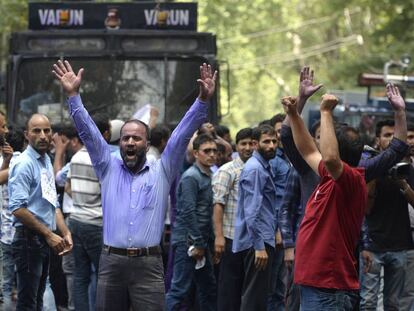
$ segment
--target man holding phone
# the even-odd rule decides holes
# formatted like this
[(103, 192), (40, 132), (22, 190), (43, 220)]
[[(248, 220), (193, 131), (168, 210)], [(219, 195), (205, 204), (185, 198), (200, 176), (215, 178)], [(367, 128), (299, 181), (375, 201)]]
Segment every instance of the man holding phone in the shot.
[[(47, 117), (41, 114), (33, 114), (26, 124), (25, 137), (29, 143), (27, 149), (17, 158), (10, 169), (9, 180), (9, 209), (15, 217), (14, 224), (16, 230), (12, 244), (12, 250), (17, 270), (17, 285), (18, 297), (16, 310), (32, 310), (41, 311), (43, 306), (43, 295), (48, 274), (50, 248), (61, 256), (68, 253), (73, 247), (71, 234), (64, 222), (63, 215), (59, 208), (55, 186), (53, 167), (47, 153), (49, 149), (52, 135), (50, 123)], [(57, 228), (62, 237), (52, 232)]]

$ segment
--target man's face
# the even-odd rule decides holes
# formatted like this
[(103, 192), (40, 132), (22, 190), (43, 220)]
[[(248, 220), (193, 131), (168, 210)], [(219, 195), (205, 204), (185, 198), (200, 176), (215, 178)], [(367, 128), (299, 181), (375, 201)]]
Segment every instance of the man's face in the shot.
[(282, 147), (281, 138), (281, 134), (282, 122), (277, 122), (274, 127), (276, 132), (276, 136), (278, 141), (278, 147)]
[(8, 131), (7, 123), (6, 120), (5, 116), (4, 116), (0, 114), (0, 136), (6, 137), (5, 136), (7, 135)]
[(269, 160), (274, 158), (276, 153), (277, 144), (277, 140), (276, 135), (262, 134), (258, 143), (257, 150), (265, 160)]
[(409, 131), (411, 130), (407, 131), (407, 143), (409, 147), (409, 152), (410, 156), (414, 156), (414, 131)]
[(314, 140), (316, 145), (319, 151), (320, 147), (320, 127), (318, 127), (315, 131), (315, 135)]
[(213, 166), (216, 162), (217, 158), (217, 146), (215, 142), (207, 142), (200, 145), (198, 150), (194, 150), (194, 156), (196, 160), (197, 163), (203, 167), (209, 167)]
[(146, 129), (144, 125), (133, 122), (125, 124), (122, 130), (120, 140), (120, 150), (121, 156), (126, 166), (133, 171), (141, 165), (144, 160), (148, 147), (148, 143), (146, 137)]
[(25, 136), (29, 143), (29, 145), (33, 147), (38, 153), (42, 155), (46, 153), (49, 149), (51, 143), (52, 137), (52, 132), (49, 120), (45, 116), (39, 115), (33, 115), (29, 122), (27, 130), (25, 132)]
[(394, 127), (392, 126), (383, 126), (381, 129), (380, 136), (376, 138), (376, 140), (379, 150), (382, 151), (386, 149), (389, 145), (393, 137), (394, 133)]
[(250, 138), (240, 139), (236, 146), (236, 149), (242, 161), (245, 162), (250, 158), (253, 152), (254, 148), (254, 144), (252, 139)]

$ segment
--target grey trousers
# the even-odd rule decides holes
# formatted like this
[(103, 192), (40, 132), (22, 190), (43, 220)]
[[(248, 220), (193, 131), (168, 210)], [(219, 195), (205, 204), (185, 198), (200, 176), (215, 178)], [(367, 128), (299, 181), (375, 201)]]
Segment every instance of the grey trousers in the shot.
[(100, 259), (97, 289), (96, 310), (101, 311), (128, 311), (131, 309), (135, 311), (161, 311), (165, 309), (164, 273), (161, 255), (153, 256), (130, 257), (113, 254), (103, 250)]

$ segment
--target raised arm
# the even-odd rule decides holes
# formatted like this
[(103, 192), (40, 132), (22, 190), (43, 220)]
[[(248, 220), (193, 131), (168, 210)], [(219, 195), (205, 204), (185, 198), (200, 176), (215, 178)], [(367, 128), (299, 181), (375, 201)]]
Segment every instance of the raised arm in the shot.
[(306, 128), (302, 119), (297, 110), (297, 99), (291, 96), (282, 98), (282, 104), (286, 113), (290, 120), (294, 142), (299, 152), (308, 165), (310, 166), (315, 173), (319, 175), (318, 168), (320, 161), (322, 158), (309, 132)]
[[(304, 107), (308, 99), (316, 93), (320, 89), (323, 87), (323, 84), (315, 85), (313, 84), (314, 76), (314, 71), (309, 68), (308, 66), (304, 66), (300, 73), (299, 86), (299, 90), (297, 108), (298, 113), (301, 114)], [(283, 123), (285, 125), (290, 126), (290, 119), (288, 115), (287, 115)]]
[(329, 172), (333, 179), (337, 179), (341, 176), (343, 169), (343, 164), (340, 157), (338, 143), (335, 132), (333, 121), (333, 111), (337, 104), (338, 100), (334, 95), (324, 94), (320, 105), (321, 119), (320, 149), (322, 159), (328, 172)]
[(82, 80), (83, 68), (79, 69), (78, 74), (75, 74), (69, 62), (65, 61), (63, 62), (59, 60), (57, 63), (53, 65), (53, 73), (60, 82), (62, 87), (69, 98), (68, 99), (69, 111), (73, 119), (78, 132), (87, 149), (96, 172), (99, 179), (102, 179), (106, 172), (111, 160), (111, 154), (109, 146), (102, 136), (99, 130), (82, 103), (79, 93), (79, 88)]
[(181, 165), (183, 162), (187, 146), (193, 134), (207, 119), (208, 104), (215, 91), (217, 71), (213, 72), (210, 65), (204, 64), (200, 68), (200, 77), (197, 81), (199, 85), (199, 96), (173, 132), (164, 151), (161, 156), (161, 160), (168, 178), (172, 182)]
[(406, 105), (397, 87), (392, 84), (387, 84), (386, 89), (388, 99), (394, 111), (394, 118), (395, 122), (394, 131), (394, 136), (388, 148), (387, 148), (379, 154), (374, 157), (367, 159), (362, 159), (358, 165), (365, 168), (365, 178), (367, 182), (385, 175), (389, 169), (404, 158), (408, 150), (408, 146), (406, 143), (407, 131), (406, 110), (405, 112)]

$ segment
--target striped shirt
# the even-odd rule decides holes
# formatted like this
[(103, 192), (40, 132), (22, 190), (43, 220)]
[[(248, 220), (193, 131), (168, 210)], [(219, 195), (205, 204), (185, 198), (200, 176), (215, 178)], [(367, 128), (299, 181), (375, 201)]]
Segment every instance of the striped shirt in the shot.
[(238, 157), (236, 159), (220, 167), (213, 177), (212, 181), (213, 193), (214, 195), (213, 200), (213, 204), (220, 204), (224, 206), (223, 221), (223, 233), (226, 238), (234, 239), (234, 225), (237, 212), (237, 202), (239, 187), (239, 180), (241, 172), (244, 166), (244, 162)]
[(85, 147), (82, 147), (72, 158), (70, 164), (70, 168), (68, 173), (68, 177), (70, 180), (73, 204), (73, 208), (70, 217), (79, 222), (102, 226), (102, 214), (101, 191), (100, 185), (94, 169), (89, 155)]

